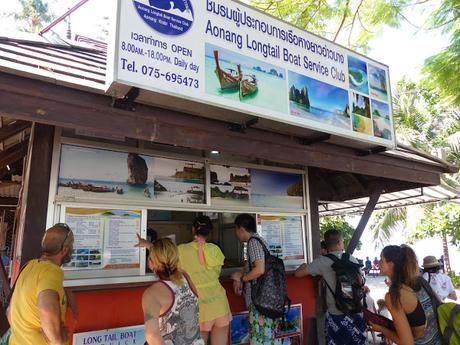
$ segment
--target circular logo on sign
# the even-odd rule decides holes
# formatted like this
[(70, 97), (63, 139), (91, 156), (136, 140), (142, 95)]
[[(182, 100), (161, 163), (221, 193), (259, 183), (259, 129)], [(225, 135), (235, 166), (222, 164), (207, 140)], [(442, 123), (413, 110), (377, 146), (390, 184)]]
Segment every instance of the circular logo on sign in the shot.
[(191, 27), (194, 20), (194, 15), (191, 0), (133, 0), (134, 5), (141, 18), (152, 28), (156, 31), (168, 35), (181, 35), (188, 31)]

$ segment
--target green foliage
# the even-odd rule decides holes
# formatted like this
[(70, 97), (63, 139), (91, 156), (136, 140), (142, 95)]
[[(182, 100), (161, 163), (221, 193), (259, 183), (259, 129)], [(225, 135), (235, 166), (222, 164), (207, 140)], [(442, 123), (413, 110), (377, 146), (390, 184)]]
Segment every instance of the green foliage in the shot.
[(374, 245), (376, 249), (381, 248), (388, 244), (390, 239), (392, 235), (400, 226), (405, 227), (407, 218), (407, 210), (404, 206), (404, 208), (392, 208), (375, 212), (374, 215), (373, 221), (370, 226), (370, 230), (373, 235)]
[(21, 5), (21, 11), (14, 14), (14, 18), (20, 23), (19, 29), (23, 31), (32, 32), (38, 33), (44, 26), (52, 21), (53, 17), (49, 11), (48, 4), (42, 0), (19, 0), (19, 4)]
[(446, 235), (450, 237), (453, 245), (456, 245), (460, 243), (460, 205), (455, 203), (437, 203), (429, 207), (425, 213), (425, 217), (421, 219), (415, 230), (411, 235), (410, 240), (429, 237)]
[[(322, 240), (326, 231), (334, 229), (338, 230), (341, 232), (344, 239), (345, 248), (347, 247), (352, 237), (355, 230), (350, 224), (346, 222), (344, 218), (339, 216), (333, 217), (325, 217), (321, 218), (320, 223), (320, 235)], [(359, 242), (357, 248), (359, 250), (361, 246), (361, 242)]]
[(448, 274), (451, 279), (453, 285), (455, 289), (460, 289), (460, 276), (457, 276), (454, 271), (452, 271), (448, 273)]
[(384, 27), (398, 27), (402, 18), (400, 14), (410, 1), (406, 0), (395, 0), (390, 2), (383, 0), (366, 1), (362, 0), (337, 0), (333, 1), (315, 0), (300, 1), (296, 0), (243, 0), (251, 5), (262, 11), (289, 22), (298, 27), (347, 46), (364, 52), (368, 49), (370, 40), (380, 33)]
[(429, 75), (425, 80), (425, 82), (438, 90), (443, 99), (454, 105), (460, 106), (460, 73), (460, 0), (443, 0), (437, 10), (435, 10), (432, 16), (431, 28), (436, 29), (441, 29), (444, 34), (450, 35), (450, 45), (437, 54), (426, 60), (423, 71)]

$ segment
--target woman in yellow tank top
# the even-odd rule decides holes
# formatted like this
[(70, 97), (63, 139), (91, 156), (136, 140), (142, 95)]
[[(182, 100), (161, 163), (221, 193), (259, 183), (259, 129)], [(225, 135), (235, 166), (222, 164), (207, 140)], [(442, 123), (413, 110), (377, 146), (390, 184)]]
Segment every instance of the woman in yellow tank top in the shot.
[[(178, 246), (179, 254), (179, 264), (181, 269), (189, 275), (192, 282), (198, 291), (199, 313), (200, 328), (202, 337), (207, 344), (209, 337), (212, 345), (226, 345), (228, 342), (228, 335), (229, 325), (232, 317), (225, 290), (220, 283), (219, 279), (223, 263), (225, 258), (219, 247), (211, 243), (205, 242), (212, 229), (212, 223), (209, 217), (205, 216), (199, 216), (194, 220), (192, 228), (192, 233), (194, 240), (186, 244), (182, 244)], [(150, 248), (151, 244), (147, 241), (139, 238), (139, 246)]]

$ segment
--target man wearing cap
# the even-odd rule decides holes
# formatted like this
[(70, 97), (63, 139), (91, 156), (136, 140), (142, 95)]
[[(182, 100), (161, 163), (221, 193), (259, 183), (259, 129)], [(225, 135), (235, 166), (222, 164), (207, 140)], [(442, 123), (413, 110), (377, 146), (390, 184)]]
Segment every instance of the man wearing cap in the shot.
[(439, 298), (443, 301), (447, 298), (454, 300), (457, 300), (457, 296), (450, 277), (440, 271), (441, 268), (439, 263), (435, 256), (428, 256), (423, 259), (423, 278), (428, 281), (433, 290), (435, 291)]
[(48, 229), (42, 239), (42, 254), (40, 258), (29, 261), (20, 273), (15, 285), (10, 305), (7, 311), (7, 315), (11, 326), (11, 336), (8, 345), (68, 345), (68, 334), (64, 323), (67, 304), (66, 297), (63, 286), (64, 275), (60, 265), (70, 262), (73, 249), (74, 237), (72, 231), (66, 224), (60, 223)]

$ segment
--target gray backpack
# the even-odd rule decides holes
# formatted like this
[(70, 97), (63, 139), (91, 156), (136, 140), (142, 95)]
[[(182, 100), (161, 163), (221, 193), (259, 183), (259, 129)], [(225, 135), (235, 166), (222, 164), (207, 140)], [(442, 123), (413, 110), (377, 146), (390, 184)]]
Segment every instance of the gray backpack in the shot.
[[(263, 315), (273, 319), (284, 317), (286, 311), (285, 308), (286, 304), (289, 310), (291, 302), (287, 294), (287, 284), (284, 264), (283, 260), (270, 254), (262, 240), (256, 237), (251, 237), (249, 241), (253, 239), (257, 240), (263, 246), (265, 257), (265, 273), (254, 282), (251, 282), (251, 298), (255, 308)], [(249, 258), (249, 268), (252, 270), (251, 260)]]

